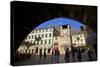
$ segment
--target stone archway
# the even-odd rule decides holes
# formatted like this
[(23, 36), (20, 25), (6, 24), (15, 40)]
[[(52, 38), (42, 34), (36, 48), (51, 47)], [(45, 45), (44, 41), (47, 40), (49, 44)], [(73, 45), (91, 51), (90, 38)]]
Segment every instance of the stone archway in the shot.
[[(20, 44), (30, 32), (32, 29), (36, 27), (43, 22), (47, 20), (54, 19), (52, 18), (59, 17), (65, 17), (73, 19), (79, 21), (83, 24), (86, 25), (92, 29), (93, 29), (93, 31), (97, 32), (97, 7), (95, 6), (88, 6), (74, 5), (70, 5), (60, 4), (62, 5), (55, 4), (39, 3), (23, 2), (19, 2), (15, 1), (11, 3), (11, 20), (12, 18), (11, 23), (11, 40), (14, 40), (11, 43), (14, 50), (12, 50), (12, 53), (16, 52), (16, 51)], [(14, 18), (13, 16), (14, 14)]]

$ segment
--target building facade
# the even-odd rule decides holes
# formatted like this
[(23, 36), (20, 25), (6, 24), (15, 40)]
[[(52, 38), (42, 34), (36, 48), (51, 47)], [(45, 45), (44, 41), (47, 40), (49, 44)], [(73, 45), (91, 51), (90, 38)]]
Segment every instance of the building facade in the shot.
[(45, 49), (49, 51), (48, 52), (46, 51), (49, 55), (51, 52), (50, 51), (52, 47), (53, 41), (54, 28), (52, 27), (49, 28), (36, 29), (32, 30), (32, 31), (27, 37), (25, 40), (25, 42), (29, 42), (33, 44), (33, 47), (38, 49), (36, 53), (38, 54), (40, 49), (42, 49), (42, 53)]
[(54, 40), (53, 41), (54, 47), (58, 48), (58, 49), (60, 52), (60, 54), (64, 54), (65, 53), (65, 49), (68, 48), (69, 48), (70, 51), (71, 49), (71, 30), (70, 25), (62, 25), (64, 26), (60, 26), (60, 30), (59, 31), (60, 35), (56, 35), (58, 34), (54, 35)]
[(87, 37), (86, 33), (82, 32), (83, 33), (77, 33), (72, 35), (72, 43), (74, 47), (85, 46), (86, 46), (86, 35)]
[(28, 48), (27, 53), (31, 53), (32, 55), (32, 53), (39, 54), (42, 49), (42, 53), (44, 53), (45, 50), (46, 52), (47, 55), (51, 55), (53, 51), (54, 52), (55, 50), (59, 50), (60, 54), (64, 54), (65, 53), (65, 49), (68, 48), (70, 52), (71, 48), (71, 46), (77, 47), (80, 46), (86, 46), (86, 33), (82, 32), (80, 32), (72, 34), (71, 31), (72, 33), (71, 28), (69, 24), (68, 25), (64, 25), (56, 27), (50, 27), (46, 28), (36, 29), (32, 30), (25, 40), (25, 42), (30, 42), (28, 43), (34, 44)]

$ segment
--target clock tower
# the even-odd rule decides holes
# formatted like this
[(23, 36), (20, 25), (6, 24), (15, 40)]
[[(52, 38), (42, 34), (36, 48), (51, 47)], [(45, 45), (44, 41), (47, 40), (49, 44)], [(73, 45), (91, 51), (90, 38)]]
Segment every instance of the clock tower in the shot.
[(61, 26), (60, 32), (61, 36), (69, 36), (71, 33), (71, 28), (69, 24)]
[(71, 26), (68, 24), (66, 25), (61, 26), (60, 30), (60, 34), (62, 38), (63, 36), (63, 41), (62, 42), (67, 45), (65, 46), (70, 49), (68, 50), (71, 50)]

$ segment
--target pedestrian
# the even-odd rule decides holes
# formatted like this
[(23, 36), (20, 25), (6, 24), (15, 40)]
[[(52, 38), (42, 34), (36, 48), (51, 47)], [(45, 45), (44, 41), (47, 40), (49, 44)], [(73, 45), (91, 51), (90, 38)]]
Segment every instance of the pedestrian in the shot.
[(81, 48), (79, 48), (77, 58), (78, 56), (78, 60), (81, 61), (82, 57), (81, 56)]
[(59, 50), (55, 50), (55, 63), (59, 63), (59, 61), (60, 51)]
[(42, 54), (42, 50), (41, 48), (39, 54), (41, 60)]
[(55, 50), (55, 56), (59, 56), (60, 55), (60, 51), (59, 50)]
[(75, 57), (75, 49), (72, 45), (71, 49), (73, 60)]
[(54, 51), (52, 49), (52, 55), (54, 55)]
[(92, 52), (88, 47), (87, 49), (89, 60), (90, 61), (94, 60), (92, 58), (92, 54), (91, 56)]
[(68, 62), (69, 60), (69, 52), (68, 47), (65, 52), (65, 61)]
[(52, 58), (51, 59), (52, 63), (55, 63), (56, 61), (56, 50), (52, 50)]
[(44, 58), (46, 58), (46, 49), (44, 49)]

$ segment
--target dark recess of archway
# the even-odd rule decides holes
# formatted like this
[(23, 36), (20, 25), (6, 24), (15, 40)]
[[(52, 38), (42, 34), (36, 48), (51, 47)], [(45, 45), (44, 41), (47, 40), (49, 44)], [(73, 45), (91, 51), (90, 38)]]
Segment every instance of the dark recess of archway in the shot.
[(16, 52), (16, 51), (20, 44), (30, 32), (33, 29), (38, 25), (47, 20), (59, 17), (64, 17), (73, 19), (79, 21), (84, 24), (91, 28), (91, 30), (92, 28), (94, 32), (97, 32), (97, 7), (95, 6), (86, 6), (78, 5), (74, 5), (56, 4), (40, 3), (24, 2), (14, 1), (12, 2), (11, 3), (11, 45), (12, 43), (11, 48), (13, 50), (11, 50), (13, 53)]

